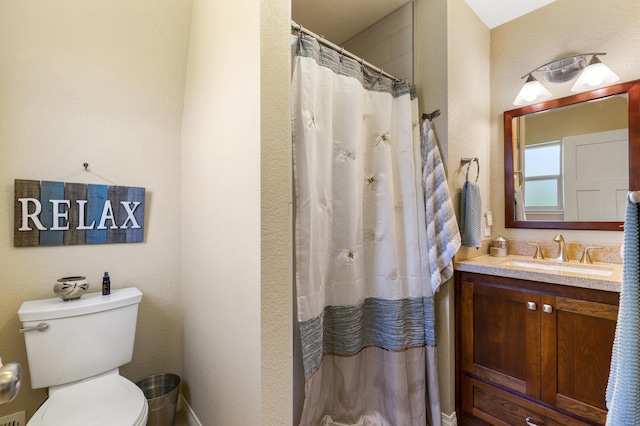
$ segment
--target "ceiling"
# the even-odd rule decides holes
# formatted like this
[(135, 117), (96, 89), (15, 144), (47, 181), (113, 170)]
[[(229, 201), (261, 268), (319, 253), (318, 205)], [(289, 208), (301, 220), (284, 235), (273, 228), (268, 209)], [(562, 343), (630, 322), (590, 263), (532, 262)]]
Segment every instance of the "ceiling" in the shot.
[[(382, 19), (408, 2), (407, 0), (292, 0), (292, 18), (295, 22), (337, 44), (342, 44), (355, 35)], [(495, 27), (555, 1), (554, 0), (464, 0), (471, 8), (490, 29)]]
[(464, 0), (471, 8), (490, 29), (521, 16), (557, 0), (529, 0), (525, 1), (503, 0)]

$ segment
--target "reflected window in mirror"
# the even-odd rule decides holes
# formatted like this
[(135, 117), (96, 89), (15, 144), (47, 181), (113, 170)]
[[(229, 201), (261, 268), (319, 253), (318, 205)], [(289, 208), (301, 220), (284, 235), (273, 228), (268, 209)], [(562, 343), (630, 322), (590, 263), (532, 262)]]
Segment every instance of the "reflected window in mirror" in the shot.
[(562, 154), (561, 141), (554, 141), (525, 145), (523, 168), (524, 184), (521, 189), (523, 192), (525, 213), (532, 220), (536, 212), (542, 219), (547, 215), (555, 215), (562, 214), (564, 207), (563, 197)]
[(635, 81), (521, 108), (505, 112), (505, 227), (569, 229), (596, 229), (619, 230), (624, 218), (627, 193), (638, 179), (630, 170), (630, 164), (639, 164), (638, 146), (640, 135), (640, 119), (630, 111), (640, 111), (640, 85)]

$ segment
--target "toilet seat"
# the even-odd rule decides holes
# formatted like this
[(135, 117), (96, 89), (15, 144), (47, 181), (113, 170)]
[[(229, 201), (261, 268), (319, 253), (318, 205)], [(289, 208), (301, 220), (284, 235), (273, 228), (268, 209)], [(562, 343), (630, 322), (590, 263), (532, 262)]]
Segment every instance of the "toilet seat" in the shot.
[(148, 412), (148, 404), (145, 396), (140, 388), (122, 376), (114, 374), (88, 380), (71, 385), (52, 393), (31, 418), (26, 426), (74, 426), (78, 425), (95, 426), (144, 426), (147, 420)]

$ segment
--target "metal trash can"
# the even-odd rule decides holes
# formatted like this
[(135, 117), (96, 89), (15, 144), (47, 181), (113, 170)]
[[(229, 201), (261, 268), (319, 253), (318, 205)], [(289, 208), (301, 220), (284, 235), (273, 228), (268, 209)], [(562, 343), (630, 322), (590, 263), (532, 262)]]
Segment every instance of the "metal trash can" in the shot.
[(137, 383), (137, 386), (141, 388), (148, 401), (149, 407), (147, 426), (172, 426), (174, 422), (177, 401), (181, 380), (179, 376), (172, 374), (160, 374), (145, 378)]

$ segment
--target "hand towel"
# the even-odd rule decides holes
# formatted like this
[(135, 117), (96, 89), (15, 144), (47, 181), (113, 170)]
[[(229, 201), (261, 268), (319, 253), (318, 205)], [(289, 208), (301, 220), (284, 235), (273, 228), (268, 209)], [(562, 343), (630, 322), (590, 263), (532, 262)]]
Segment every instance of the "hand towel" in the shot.
[(610, 373), (606, 394), (606, 403), (608, 410), (606, 425), (610, 426), (633, 425), (640, 424), (640, 311), (638, 304), (640, 293), (639, 285), (640, 281), (640, 235), (639, 204), (630, 202), (627, 206), (624, 235), (623, 277), (622, 279), (618, 317), (614, 341)]
[(481, 243), (481, 232), (482, 204), (480, 192), (480, 188), (476, 183), (467, 181), (463, 185), (460, 201), (460, 230), (462, 237), (462, 245), (468, 247), (480, 247)]
[(423, 185), (425, 204), (425, 218), (427, 229), (427, 240), (431, 287), (434, 294), (442, 283), (449, 279), (453, 274), (452, 260), (461, 245), (461, 239), (453, 205), (448, 187), (444, 168), (431, 121), (426, 119), (423, 124), (421, 139), (421, 146), (423, 162)]

